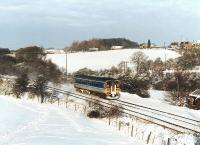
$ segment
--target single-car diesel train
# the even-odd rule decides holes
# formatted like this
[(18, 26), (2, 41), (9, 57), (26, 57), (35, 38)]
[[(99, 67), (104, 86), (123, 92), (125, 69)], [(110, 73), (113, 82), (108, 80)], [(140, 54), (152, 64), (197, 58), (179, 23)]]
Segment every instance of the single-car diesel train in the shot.
[(120, 96), (120, 85), (119, 81), (113, 78), (105, 77), (90, 76), (82, 75), (75, 75), (74, 78), (74, 87), (75, 87), (77, 91), (81, 92), (85, 92), (91, 94), (97, 95), (104, 98), (109, 99), (118, 99)]

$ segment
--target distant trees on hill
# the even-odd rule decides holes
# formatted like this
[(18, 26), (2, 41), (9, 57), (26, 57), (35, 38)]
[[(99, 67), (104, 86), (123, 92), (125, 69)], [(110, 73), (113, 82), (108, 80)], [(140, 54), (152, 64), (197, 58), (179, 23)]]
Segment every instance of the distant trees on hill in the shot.
[(36, 46), (31, 46), (29, 47), (21, 48), (17, 50), (16, 49), (16, 53), (15, 55), (17, 60), (21, 62), (26, 61), (26, 62), (29, 61), (34, 61), (40, 59), (44, 56), (45, 56), (44, 49), (40, 47)]
[(91, 48), (99, 48), (99, 50), (110, 50), (112, 46), (123, 46), (125, 48), (134, 48), (139, 46), (137, 42), (134, 42), (124, 38), (112, 38), (108, 39), (94, 39), (86, 41), (79, 42), (77, 41), (73, 42), (69, 49), (71, 51), (88, 51), (90, 47)]

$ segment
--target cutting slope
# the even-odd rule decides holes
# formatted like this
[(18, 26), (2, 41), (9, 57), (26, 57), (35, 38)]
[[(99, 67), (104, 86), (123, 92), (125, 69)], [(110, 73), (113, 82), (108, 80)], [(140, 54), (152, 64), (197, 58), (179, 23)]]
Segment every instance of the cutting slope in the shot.
[(82, 115), (77, 113), (68, 111), (62, 108), (58, 108), (57, 106), (33, 103), (21, 100), (17, 100), (4, 96), (0, 96), (0, 144), (7, 145), (56, 145), (105, 145), (142, 145), (143, 143), (134, 140), (121, 134), (113, 129), (107, 126), (102, 122), (97, 120), (93, 120), (86, 118)]

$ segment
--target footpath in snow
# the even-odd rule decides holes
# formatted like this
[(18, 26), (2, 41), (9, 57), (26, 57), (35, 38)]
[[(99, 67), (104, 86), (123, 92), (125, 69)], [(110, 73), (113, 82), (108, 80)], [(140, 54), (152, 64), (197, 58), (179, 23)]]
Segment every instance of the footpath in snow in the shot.
[(144, 145), (143, 143), (135, 140), (122, 134), (111, 127), (100, 121), (95, 119), (91, 119), (87, 118), (81, 114), (76, 112), (71, 112), (50, 104), (40, 104), (24, 100), (17, 100), (11, 97), (5, 96), (0, 96), (0, 145)]

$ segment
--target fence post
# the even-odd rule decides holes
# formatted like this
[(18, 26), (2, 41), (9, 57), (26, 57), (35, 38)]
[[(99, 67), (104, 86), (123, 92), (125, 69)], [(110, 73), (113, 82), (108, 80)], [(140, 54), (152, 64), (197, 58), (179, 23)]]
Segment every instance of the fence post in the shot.
[(59, 97), (58, 99), (58, 107), (59, 105)]
[(171, 142), (170, 138), (168, 138), (167, 145), (170, 145), (171, 144), (170, 140)]
[(111, 124), (111, 120), (109, 116), (109, 123), (108, 121), (109, 125)]
[(76, 103), (75, 105), (75, 112), (76, 110)]
[(148, 144), (151, 136), (151, 131), (147, 138), (147, 144)]
[(121, 122), (119, 120), (119, 127), (118, 128), (120, 132), (121, 126)]
[(144, 140), (144, 131), (142, 131), (142, 140)]
[(116, 117), (116, 123), (115, 124), (117, 128), (118, 125), (118, 117)]
[(68, 98), (69, 98), (67, 93), (66, 102), (66, 107), (67, 109)]
[(131, 131), (131, 137), (133, 137), (133, 126), (132, 124)]
[(135, 133), (135, 137), (136, 137), (138, 133), (137, 134), (138, 128), (136, 127)]
[(84, 115), (86, 112), (86, 106), (84, 106)]
[(78, 112), (79, 108), (79, 104), (78, 103), (76, 109)]

